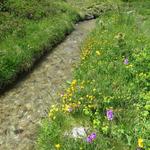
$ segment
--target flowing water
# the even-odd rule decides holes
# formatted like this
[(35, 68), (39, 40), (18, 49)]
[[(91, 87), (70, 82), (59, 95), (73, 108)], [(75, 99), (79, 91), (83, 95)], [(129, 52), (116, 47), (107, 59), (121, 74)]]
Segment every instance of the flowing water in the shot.
[(85, 21), (75, 25), (75, 30), (60, 44), (52, 51), (44, 57), (44, 58), (27, 76), (22, 79), (17, 83), (11, 89), (0, 96), (0, 150), (33, 150), (35, 145), (37, 129), (40, 124), (41, 119), (47, 116), (47, 112), (50, 105), (57, 101), (58, 98), (57, 93), (61, 91), (65, 85), (66, 80), (71, 80), (73, 67), (76, 63), (80, 61), (80, 47), (81, 43), (90, 31), (94, 28), (95, 24), (95, 20), (91, 20), (89, 21)]

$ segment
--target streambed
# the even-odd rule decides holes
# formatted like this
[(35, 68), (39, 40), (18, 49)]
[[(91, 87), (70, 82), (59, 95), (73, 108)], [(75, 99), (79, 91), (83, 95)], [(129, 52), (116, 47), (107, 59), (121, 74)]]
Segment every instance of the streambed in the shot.
[(41, 119), (47, 116), (47, 111), (48, 113), (49, 106), (58, 100), (58, 93), (64, 88), (66, 80), (71, 80), (72, 74), (73, 66), (79, 62), (80, 62), (80, 47), (81, 43), (87, 35), (95, 26), (95, 20), (90, 20), (79, 23), (75, 25), (75, 30), (60, 44), (49, 53), (44, 58), (27, 76), (20, 80), (17, 84), (0, 96), (0, 150), (33, 150), (35, 145), (37, 129), (40, 124)]

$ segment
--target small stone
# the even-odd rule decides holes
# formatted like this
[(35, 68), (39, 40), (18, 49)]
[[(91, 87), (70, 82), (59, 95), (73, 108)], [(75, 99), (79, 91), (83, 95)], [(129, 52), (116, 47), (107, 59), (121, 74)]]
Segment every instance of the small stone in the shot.
[(85, 15), (85, 19), (88, 20), (94, 19), (94, 16), (89, 14), (87, 15)]
[(72, 130), (72, 137), (75, 138), (81, 138), (86, 136), (86, 132), (84, 127), (74, 127)]

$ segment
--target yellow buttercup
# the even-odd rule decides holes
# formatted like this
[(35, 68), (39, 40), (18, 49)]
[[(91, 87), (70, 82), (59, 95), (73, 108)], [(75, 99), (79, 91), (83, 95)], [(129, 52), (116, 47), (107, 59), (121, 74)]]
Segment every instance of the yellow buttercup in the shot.
[(143, 140), (144, 139), (140, 138), (138, 140), (138, 145), (141, 149), (142, 148), (144, 147)]

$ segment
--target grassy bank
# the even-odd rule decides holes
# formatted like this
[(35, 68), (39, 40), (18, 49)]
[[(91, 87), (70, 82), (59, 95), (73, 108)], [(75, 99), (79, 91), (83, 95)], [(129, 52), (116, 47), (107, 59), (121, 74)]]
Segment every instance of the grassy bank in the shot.
[(96, 17), (109, 10), (114, 9), (116, 5), (112, 1), (96, 0), (86, 0), (78, 1), (80, 0), (75, 1), (71, 0), (70, 1), (60, 0), (55, 1), (53, 0), (45, 0), (41, 1), (34, 0), (30, 1), (10, 0), (2, 0), (0, 3), (0, 64), (0, 89), (11, 83), (15, 80), (19, 72), (28, 71), (32, 67), (34, 63), (45, 51), (49, 51), (52, 47), (60, 42), (68, 34), (73, 30), (73, 24), (80, 19), (84, 20), (84, 19), (92, 16)]
[(36, 1), (38, 0), (27, 1), (23, 1), (9, 0), (7, 1), (3, 0), (0, 4), (0, 63), (0, 89), (6, 85), (14, 81), (18, 73), (29, 70), (33, 64), (45, 51), (49, 51), (55, 45), (64, 39), (65, 36), (70, 33), (73, 29), (73, 24), (79, 20), (79, 16), (78, 12), (67, 3), (65, 1), (61, 0), (56, 1), (52, 0)]
[[(81, 58), (82, 59), (81, 63), (75, 71), (74, 78), (67, 90), (63, 92), (60, 95), (62, 102), (51, 107), (48, 118), (44, 120), (42, 125), (37, 143), (37, 149), (44, 150), (52, 149), (73, 150), (133, 150), (139, 147), (148, 150), (150, 149), (149, 141), (150, 127), (149, 117), (150, 105), (150, 91), (149, 93), (150, 85), (150, 76), (149, 69), (150, 55), (149, 51), (150, 47), (150, 36), (147, 34), (149, 21), (149, 15), (147, 7), (150, 3), (147, 1), (137, 1), (132, 3), (126, 4), (115, 11), (106, 14), (97, 21), (97, 27), (89, 36), (83, 44)], [(84, 135), (76, 139), (72, 137), (72, 129), (75, 127), (82, 127), (86, 130)], [(141, 22), (141, 18), (144, 18), (144, 22)]]
[(80, 16), (84, 19), (88, 19), (88, 17), (92, 17), (96, 18), (100, 16), (102, 14), (109, 11), (116, 9), (117, 5), (115, 5), (121, 1), (119, 0), (114, 0), (116, 1), (108, 0), (67, 0), (68, 2), (69, 3), (77, 9), (80, 14)]

